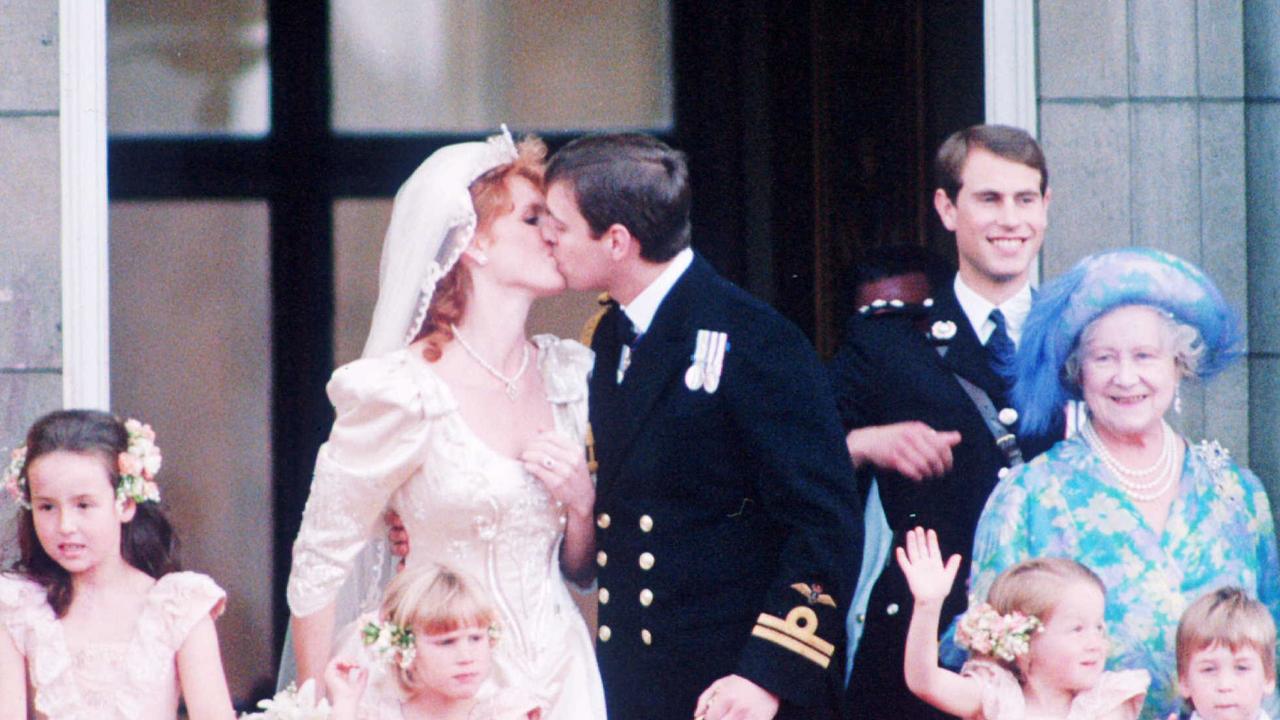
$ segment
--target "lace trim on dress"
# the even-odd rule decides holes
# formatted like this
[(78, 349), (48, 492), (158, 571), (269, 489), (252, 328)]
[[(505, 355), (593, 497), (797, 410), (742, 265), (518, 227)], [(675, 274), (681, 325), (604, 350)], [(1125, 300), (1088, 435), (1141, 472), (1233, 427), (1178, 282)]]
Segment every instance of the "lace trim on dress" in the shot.
[[(206, 614), (217, 618), (225, 603), (225, 594), (209, 577), (186, 571), (163, 576), (150, 590), (132, 638), (118, 645), (93, 645), (70, 652), (62, 626), (47, 603), (45, 591), (37, 583), (0, 577), (0, 617), (27, 659), (33, 707), (47, 718), (98, 720), (111, 711), (115, 717), (133, 718), (142, 715), (140, 704), (155, 695), (155, 681), (167, 678), (175, 682), (174, 656), (190, 631)], [(121, 680), (101, 689), (82, 688), (74, 668), (104, 655), (120, 658)]]

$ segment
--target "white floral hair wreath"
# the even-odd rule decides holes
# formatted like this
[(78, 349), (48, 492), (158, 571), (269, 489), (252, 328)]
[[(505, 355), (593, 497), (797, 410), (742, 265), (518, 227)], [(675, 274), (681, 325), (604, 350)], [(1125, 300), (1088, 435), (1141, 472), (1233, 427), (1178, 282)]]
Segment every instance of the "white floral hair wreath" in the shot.
[[(120, 475), (120, 481), (116, 488), (116, 506), (122, 510), (129, 499), (136, 503), (159, 502), (160, 494), (155, 478), (162, 464), (162, 455), (155, 442), (155, 434), (151, 426), (134, 419), (127, 419), (124, 423), (128, 436), (127, 450), (117, 455), (117, 470)], [(18, 505), (26, 509), (31, 509), (27, 480), (24, 472), (27, 458), (27, 448), (24, 444), (12, 449), (9, 463), (3, 475), (3, 486)]]
[(990, 656), (1008, 662), (1014, 661), (1017, 657), (1029, 652), (1031, 635), (1042, 629), (1043, 625), (1038, 618), (1016, 611), (1006, 614), (1000, 614), (989, 604), (984, 603), (967, 611), (957, 625), (956, 638), (957, 644), (978, 654)]
[(390, 621), (376, 622), (370, 621), (361, 628), (360, 633), (363, 644), (380, 657), (404, 670), (411, 669), (416, 655), (416, 646), (414, 633), (409, 628)]
[(414, 339), (424, 323), (437, 284), (455, 265), (474, 237), (477, 219), (470, 192), (470, 184), (490, 170), (516, 161), (518, 152), (508, 128), (503, 124), (500, 134), (489, 137), (485, 142), (458, 143), (439, 149), (424, 161), (397, 192), (382, 252), (379, 277), (379, 292), (363, 357), (377, 356), (402, 348)]

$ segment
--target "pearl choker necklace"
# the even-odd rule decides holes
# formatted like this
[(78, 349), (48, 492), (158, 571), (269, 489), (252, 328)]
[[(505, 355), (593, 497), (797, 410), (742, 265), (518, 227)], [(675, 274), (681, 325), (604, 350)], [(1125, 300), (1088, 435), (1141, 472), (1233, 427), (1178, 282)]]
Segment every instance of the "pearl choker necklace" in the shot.
[(475, 362), (505, 385), (505, 393), (509, 399), (514, 400), (517, 394), (517, 383), (527, 368), (530, 354), (528, 342), (523, 342), (521, 363), (519, 367), (514, 374), (509, 377), (499, 371), (489, 363), (468, 343), (460, 332), (456, 325), (451, 324), (450, 328), (459, 344)]
[[(1082, 423), (1080, 430), (1081, 436), (1117, 480), (1122, 491), (1131, 498), (1141, 501), (1149, 501), (1163, 496), (1173, 484), (1177, 474), (1174, 462), (1177, 444), (1175, 435), (1169, 425), (1162, 421), (1162, 445), (1160, 454), (1155, 463), (1147, 468), (1134, 469), (1125, 465), (1112, 455), (1090, 422)], [(1149, 476), (1150, 480), (1139, 480)]]

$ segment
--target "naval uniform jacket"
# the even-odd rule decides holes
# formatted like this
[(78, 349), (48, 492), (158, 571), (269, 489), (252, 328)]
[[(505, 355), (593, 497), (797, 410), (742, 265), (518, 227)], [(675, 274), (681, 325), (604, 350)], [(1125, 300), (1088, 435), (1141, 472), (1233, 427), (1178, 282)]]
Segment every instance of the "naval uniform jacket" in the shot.
[[(591, 344), (597, 356), (590, 384), (590, 415), (598, 464), (596, 509), (599, 618), (597, 650), (611, 720), (691, 718), (699, 694), (716, 679), (736, 672), (781, 698), (780, 718), (832, 718), (839, 703), (844, 613), (857, 576), (862, 527), (852, 470), (823, 369), (803, 333), (769, 307), (722, 278), (698, 255), (660, 304), (649, 330), (634, 345), (623, 382), (617, 383), (620, 342), (616, 304), (602, 317)], [(725, 333), (727, 340), (718, 388), (691, 389), (685, 380), (700, 330)]]
[[(951, 282), (937, 289), (926, 317), (930, 332), (922, 332), (912, 317), (892, 311), (880, 314), (854, 313), (841, 347), (828, 368), (845, 429), (918, 420), (937, 430), (959, 430), (962, 440), (953, 450), (953, 469), (945, 475), (919, 484), (888, 471), (875, 470), (885, 514), (897, 547), (902, 545), (905, 533), (916, 526), (936, 529), (944, 558), (955, 552), (963, 556), (956, 582), (942, 609), (941, 626), (944, 630), (967, 605), (965, 585), (977, 521), (1006, 459), (974, 402), (955, 378), (957, 374), (985, 391), (997, 410), (1011, 406), (1005, 383), (992, 367), (990, 357), (958, 302)], [(905, 686), (902, 654), (914, 599), (900, 569), (891, 560), (872, 590), (848, 692), (851, 718), (937, 717), (941, 715), (916, 699)], [(1042, 440), (1017, 439), (1026, 461), (1048, 449), (1062, 432), (1056, 429)], [(1007, 429), (1016, 434), (1016, 422)], [(954, 330), (950, 340), (940, 339)]]

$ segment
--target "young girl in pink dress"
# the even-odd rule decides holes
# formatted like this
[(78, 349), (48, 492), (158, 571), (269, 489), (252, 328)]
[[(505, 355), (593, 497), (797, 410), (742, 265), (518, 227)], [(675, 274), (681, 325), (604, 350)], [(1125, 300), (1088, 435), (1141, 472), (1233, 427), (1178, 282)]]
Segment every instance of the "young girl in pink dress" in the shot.
[(326, 667), (325, 682), (334, 703), (331, 720), (539, 720), (542, 709), (529, 693), (514, 688), (498, 689), (491, 680), (493, 646), (501, 642), (496, 613), (474, 582), (438, 564), (415, 567), (400, 573), (389, 585), (381, 608), (381, 621), (373, 615), (359, 621), (359, 641), (367, 651), (362, 665), (351, 661), (355, 647), (348, 647)]
[(915, 601), (907, 638), (904, 670), (908, 687), (920, 698), (948, 714), (976, 720), (1135, 720), (1141, 710), (1151, 676), (1144, 670), (1104, 672), (1108, 644), (1104, 618), (1105, 588), (1094, 572), (1072, 560), (1057, 558), (1030, 559), (1008, 569), (995, 580), (984, 603), (970, 608), (958, 625), (957, 642), (972, 654), (959, 675), (938, 665), (938, 629), (940, 608), (955, 578), (960, 558), (955, 554), (944, 565), (935, 533), (918, 528), (907, 534), (905, 548), (896, 549), (898, 563), (905, 574)]
[(193, 720), (234, 718), (221, 661), (213, 621), (223, 610), (226, 594), (207, 576), (178, 570), (175, 535), (159, 504), (159, 490), (154, 479), (162, 460), (150, 427), (133, 420), (125, 422), (99, 411), (71, 410), (46, 414), (31, 427), (25, 444), (14, 451), (3, 478), (6, 489), (22, 507), (19, 523), (20, 559), (11, 573), (0, 574), (0, 720), (29, 717), (58, 720), (173, 720), (181, 695)]

